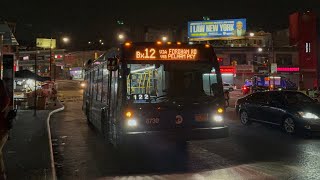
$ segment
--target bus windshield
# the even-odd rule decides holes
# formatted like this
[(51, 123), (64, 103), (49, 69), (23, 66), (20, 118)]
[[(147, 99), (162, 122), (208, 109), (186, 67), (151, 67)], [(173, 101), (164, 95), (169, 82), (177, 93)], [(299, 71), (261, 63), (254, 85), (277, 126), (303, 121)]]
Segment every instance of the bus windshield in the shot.
[(215, 75), (210, 72), (214, 72), (214, 68), (210, 71), (207, 66), (200, 66), (196, 68), (194, 65), (181, 65), (145, 64), (128, 64), (127, 67), (131, 70), (127, 78), (127, 99), (134, 103), (159, 103), (169, 99), (197, 99), (201, 97), (215, 96), (217, 94), (219, 86), (218, 86), (216, 73)]

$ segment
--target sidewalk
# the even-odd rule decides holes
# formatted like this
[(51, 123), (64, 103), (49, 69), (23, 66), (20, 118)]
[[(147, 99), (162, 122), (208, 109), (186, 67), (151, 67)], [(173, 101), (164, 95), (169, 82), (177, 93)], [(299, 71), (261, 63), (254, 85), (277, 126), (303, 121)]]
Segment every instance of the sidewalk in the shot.
[[(50, 144), (48, 134), (47, 123), (47, 119), (51, 110), (38, 110), (36, 116), (33, 115), (35, 111), (31, 110), (19, 110), (16, 119), (14, 123), (13, 128), (10, 132), (10, 138), (4, 148), (4, 152), (5, 164), (7, 172), (8, 179), (52, 179), (52, 172), (53, 172), (51, 159)], [(57, 109), (63, 107), (59, 102), (56, 107), (51, 107)]]

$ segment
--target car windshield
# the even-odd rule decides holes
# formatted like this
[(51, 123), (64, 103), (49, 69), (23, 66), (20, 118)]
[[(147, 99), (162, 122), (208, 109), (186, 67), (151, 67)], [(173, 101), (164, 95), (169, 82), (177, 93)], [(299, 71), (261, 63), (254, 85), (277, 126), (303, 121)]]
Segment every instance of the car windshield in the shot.
[(165, 65), (144, 64), (128, 64), (128, 68), (130, 69), (130, 73), (127, 77), (127, 99), (134, 103), (158, 103), (169, 97), (172, 99), (189, 99), (210, 96), (214, 96), (218, 91), (219, 87), (217, 82), (217, 78), (216, 74), (210, 72), (206, 72), (202, 70), (191, 70), (187, 68), (179, 68), (170, 66), (170, 67), (165, 68)]
[(311, 103), (314, 101), (311, 98), (306, 95), (302, 93), (296, 92), (286, 92), (284, 95), (285, 99), (288, 104), (296, 104), (307, 103)]

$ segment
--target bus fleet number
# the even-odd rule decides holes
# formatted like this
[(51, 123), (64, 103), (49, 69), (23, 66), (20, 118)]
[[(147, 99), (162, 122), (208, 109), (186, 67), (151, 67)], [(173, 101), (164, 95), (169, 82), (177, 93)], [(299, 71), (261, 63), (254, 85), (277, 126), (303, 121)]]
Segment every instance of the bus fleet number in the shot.
[(148, 118), (146, 121), (147, 124), (158, 124), (160, 120), (159, 118)]

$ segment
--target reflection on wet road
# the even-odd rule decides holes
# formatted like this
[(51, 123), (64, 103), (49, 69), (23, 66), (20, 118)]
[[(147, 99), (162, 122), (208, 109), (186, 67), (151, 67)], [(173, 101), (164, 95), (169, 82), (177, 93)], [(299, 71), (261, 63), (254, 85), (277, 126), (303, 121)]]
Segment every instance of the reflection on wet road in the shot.
[(283, 133), (278, 129), (266, 125), (254, 124), (250, 126), (242, 126), (238, 121), (232, 120), (227, 121), (230, 127), (230, 137), (222, 139), (201, 141), (194, 141), (188, 143), (186, 150), (182, 150), (171, 144), (155, 142), (151, 144), (146, 145), (142, 148), (131, 149), (125, 154), (119, 154), (112, 148), (106, 144), (101, 136), (88, 126), (84, 115), (81, 110), (82, 102), (65, 102), (66, 110), (53, 116), (51, 120), (51, 125), (55, 159), (58, 177), (60, 179), (168, 179), (319, 179), (320, 171), (320, 143), (319, 138), (308, 139), (304, 139), (300, 137), (290, 136)]

